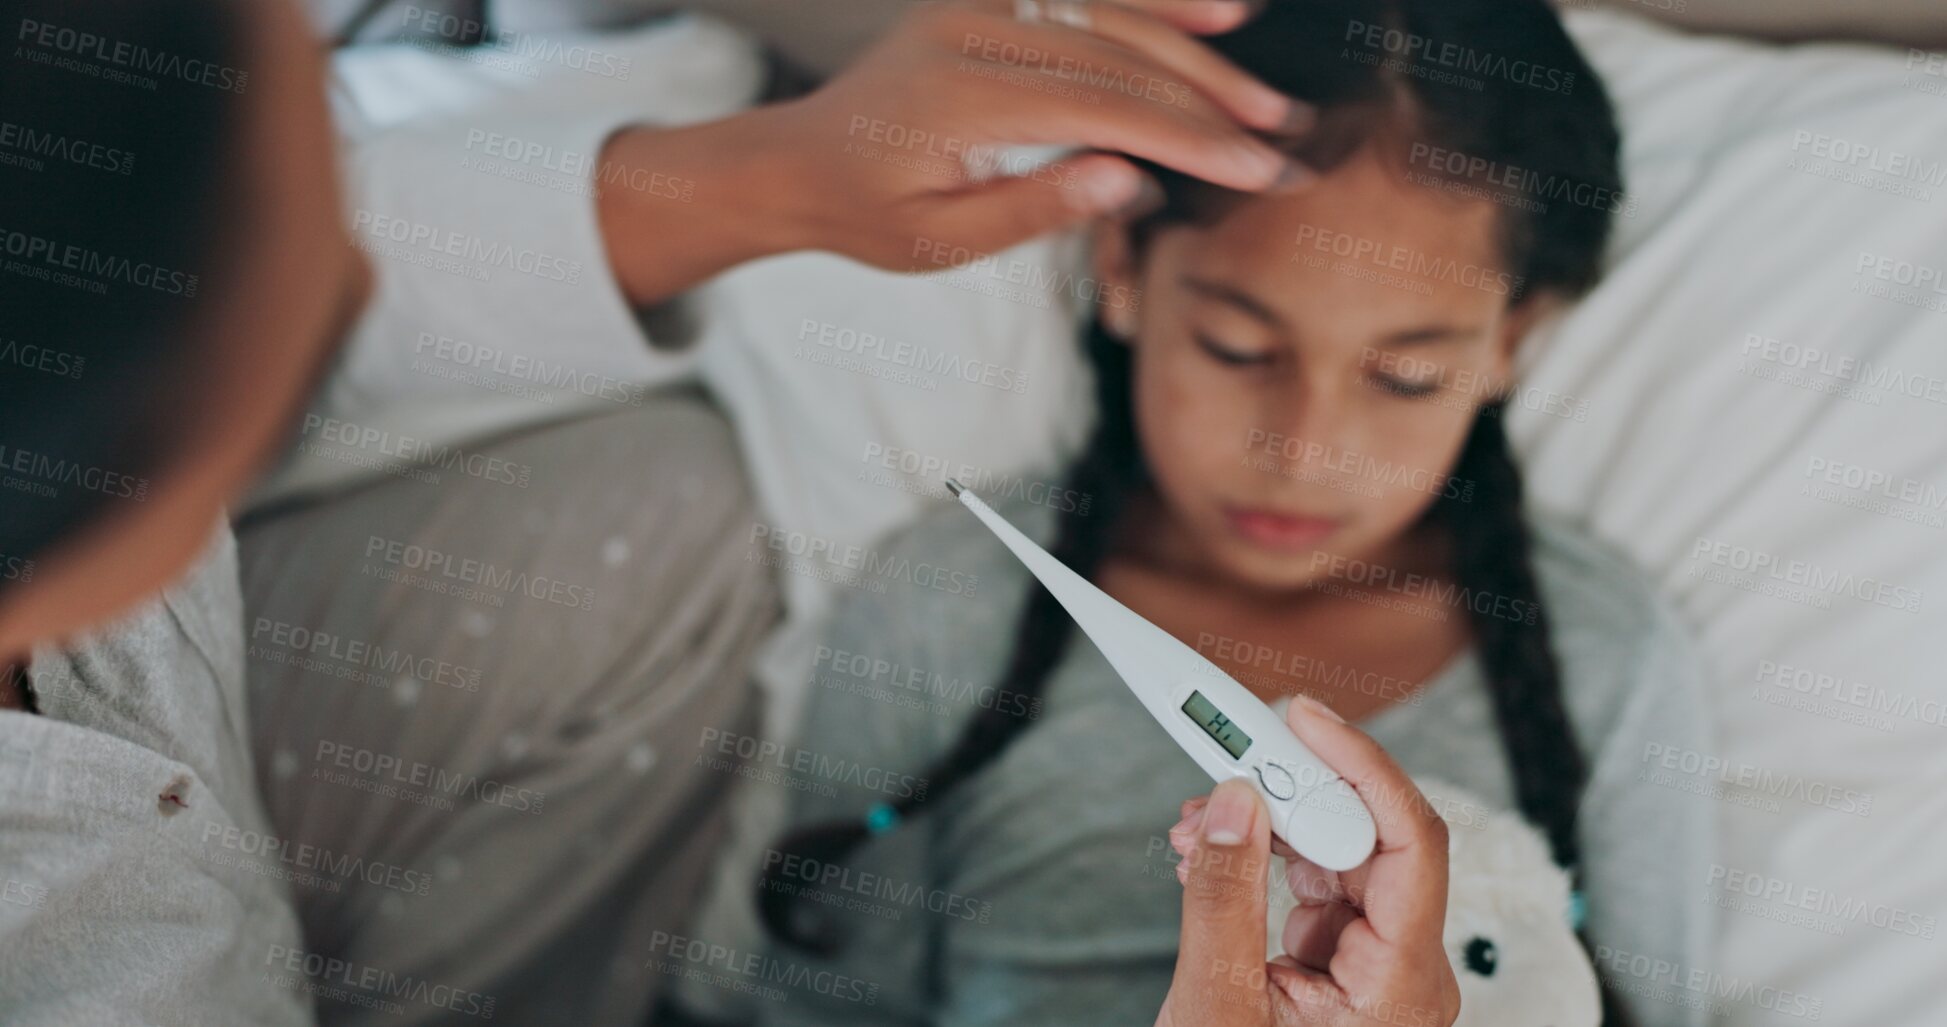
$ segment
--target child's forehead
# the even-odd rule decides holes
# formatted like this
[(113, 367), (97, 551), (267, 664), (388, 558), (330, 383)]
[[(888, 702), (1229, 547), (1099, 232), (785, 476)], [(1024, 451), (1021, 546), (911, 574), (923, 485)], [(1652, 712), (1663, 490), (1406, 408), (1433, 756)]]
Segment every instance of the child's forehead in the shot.
[(1467, 196), (1436, 183), (1417, 182), (1415, 172), (1380, 147), (1365, 147), (1298, 193), (1242, 197), (1204, 227), (1208, 248), (1246, 252), (1258, 257), (1283, 250), (1292, 259), (1315, 248), (1320, 239), (1330, 240), (1327, 250), (1341, 256), (1382, 250), (1484, 265), (1500, 262), (1501, 208), (1489, 200)]

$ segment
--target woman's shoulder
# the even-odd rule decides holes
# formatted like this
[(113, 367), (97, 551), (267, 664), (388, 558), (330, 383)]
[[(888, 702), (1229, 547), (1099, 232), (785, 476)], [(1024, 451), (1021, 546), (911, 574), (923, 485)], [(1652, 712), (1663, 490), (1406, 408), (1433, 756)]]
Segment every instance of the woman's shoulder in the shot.
[(1686, 720), (1694, 724), (1706, 708), (1700, 659), (1688, 628), (1645, 571), (1623, 552), (1563, 516), (1542, 513), (1533, 518), (1533, 561), (1556, 655), (1562, 667), (1570, 710), (1587, 744), (1594, 746), (1620, 732), (1639, 733)]

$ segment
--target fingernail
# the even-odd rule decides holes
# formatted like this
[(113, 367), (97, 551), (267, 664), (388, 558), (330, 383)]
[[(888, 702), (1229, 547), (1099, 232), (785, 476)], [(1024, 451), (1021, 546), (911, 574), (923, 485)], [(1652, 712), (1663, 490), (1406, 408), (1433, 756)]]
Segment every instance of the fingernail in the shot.
[(1167, 200), (1166, 194), (1158, 182), (1148, 175), (1143, 175), (1135, 195), (1114, 212), (1117, 217), (1133, 221), (1147, 216), (1163, 208)]
[(1309, 185), (1316, 179), (1316, 174), (1306, 166), (1294, 160), (1287, 159), (1277, 177), (1266, 191), (1277, 193), (1296, 191)]
[(1318, 116), (1317, 107), (1303, 101), (1287, 98), (1288, 107), (1280, 123), (1269, 130), (1278, 135), (1298, 135), (1311, 131), (1317, 124)]
[(1147, 177), (1134, 172), (1135, 182), (1131, 181), (1132, 168), (1096, 168), (1090, 173), (1083, 175), (1075, 187), (1084, 207), (1091, 212), (1108, 213), (1133, 202), (1140, 196), (1142, 180)]
[(1240, 845), (1249, 837), (1258, 804), (1250, 785), (1242, 780), (1234, 778), (1221, 783), (1214, 791), (1206, 810), (1204, 840), (1213, 845), (1227, 847)]
[(1205, 808), (1198, 808), (1186, 816), (1169, 830), (1171, 834), (1179, 834), (1194, 833), (1202, 822), (1205, 812)]
[(1346, 724), (1344, 718), (1327, 706), (1317, 700), (1305, 695), (1294, 695), (1293, 701), (1309, 713), (1325, 718), (1340, 724)]

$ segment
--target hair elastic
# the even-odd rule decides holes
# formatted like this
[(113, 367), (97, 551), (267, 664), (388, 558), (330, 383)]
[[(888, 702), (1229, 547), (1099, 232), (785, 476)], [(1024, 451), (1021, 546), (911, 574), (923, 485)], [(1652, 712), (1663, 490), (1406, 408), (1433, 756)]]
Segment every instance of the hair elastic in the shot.
[(901, 818), (899, 811), (889, 803), (878, 803), (869, 809), (864, 818), (866, 830), (872, 835), (882, 835), (897, 827)]

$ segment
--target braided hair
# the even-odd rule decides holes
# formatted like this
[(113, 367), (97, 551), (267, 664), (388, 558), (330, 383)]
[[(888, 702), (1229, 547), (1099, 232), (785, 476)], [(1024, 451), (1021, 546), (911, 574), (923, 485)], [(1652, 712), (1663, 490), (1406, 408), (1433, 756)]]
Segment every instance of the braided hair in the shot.
[[(1215, 49), (1274, 88), (1315, 103), (1321, 114), (1318, 130), (1287, 148), (1312, 167), (1329, 170), (1381, 131), (1587, 188), (1583, 195), (1620, 196), (1619, 135), (1607, 95), (1544, 0), (1272, 0), (1252, 22), (1211, 42)], [(1473, 647), (1487, 684), (1520, 809), (1545, 834), (1556, 862), (1572, 871), (1579, 865), (1576, 816), (1589, 771), (1566, 711), (1562, 680), (1534, 567), (1522, 482), (1504, 430), (1504, 400), (1482, 405), (1450, 476), (1475, 485), (1469, 494), (1445, 493), (1422, 515), (1451, 542), (1452, 575), (1470, 592), (1507, 597), (1537, 611), (1533, 619), (1510, 620), (1468, 603)], [(1150, 485), (1135, 431), (1130, 347), (1092, 323), (1083, 342), (1095, 375), (1096, 427), (1066, 478), (1067, 488), (1092, 497), (1090, 509), (1060, 512), (1050, 553), (1084, 577), (1094, 578), (1107, 554), (1118, 515)], [(1597, 279), (1614, 206), (1503, 195), (1499, 245), (1516, 284), (1510, 303), (1541, 293), (1577, 296)], [(927, 772), (929, 790), (876, 808), (865, 818), (810, 826), (781, 838), (775, 849), (829, 865), (980, 774), (1028, 725), (1030, 704), (996, 704), (976, 710), (956, 744)], [(1555, 70), (1573, 86), (1553, 96), (1510, 82), (1481, 81), (1479, 90), (1410, 72), (1411, 57), (1366, 64), (1340, 54), (1348, 25), (1366, 25), (1417, 37), (1448, 41)], [(1016, 625), (1014, 648), (998, 686), (1031, 700), (1040, 695), (1075, 634), (1072, 621), (1047, 589), (1034, 582)], [(1139, 161), (1164, 189), (1165, 205), (1129, 230), (1137, 251), (1165, 224), (1201, 221), (1238, 196), (1160, 166)], [(767, 929), (789, 944), (828, 955), (839, 941), (824, 923), (803, 919), (777, 861), (758, 884), (758, 909)], [(1604, 993), (1605, 1023), (1623, 1023), (1614, 995)]]

